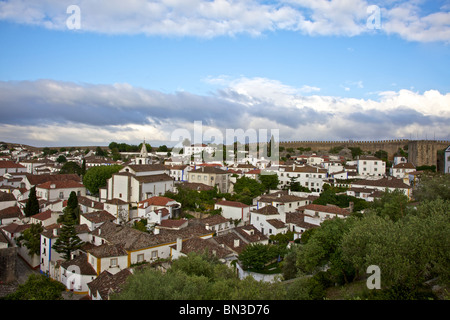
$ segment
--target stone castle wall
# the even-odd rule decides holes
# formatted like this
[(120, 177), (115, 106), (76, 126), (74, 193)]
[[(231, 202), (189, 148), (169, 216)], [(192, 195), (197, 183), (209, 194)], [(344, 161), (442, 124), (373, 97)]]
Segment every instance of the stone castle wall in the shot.
[(412, 163), (416, 166), (429, 165), (437, 165), (437, 151), (445, 148), (450, 145), (450, 141), (436, 140), (416, 140), (399, 139), (395, 140), (363, 141), (354, 141), (350, 140), (346, 141), (288, 141), (280, 142), (280, 146), (287, 148), (297, 148), (301, 147), (306, 148), (310, 147), (312, 151), (328, 151), (332, 148), (341, 146), (346, 147), (359, 147), (365, 152), (369, 152), (373, 153), (380, 150), (386, 151), (390, 160), (392, 160), (395, 153), (401, 148), (408, 152), (408, 161)]

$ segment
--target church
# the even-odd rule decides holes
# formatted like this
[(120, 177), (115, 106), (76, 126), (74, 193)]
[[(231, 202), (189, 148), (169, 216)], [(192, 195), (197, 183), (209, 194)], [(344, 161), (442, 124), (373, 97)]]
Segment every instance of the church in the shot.
[(154, 196), (162, 196), (168, 191), (173, 191), (174, 183), (174, 179), (169, 176), (169, 171), (163, 164), (153, 164), (151, 158), (148, 153), (144, 139), (139, 155), (135, 157), (131, 164), (127, 165), (118, 172), (113, 174), (111, 178), (107, 180), (107, 187), (101, 190), (101, 199), (107, 200), (118, 199), (129, 203), (133, 206), (142, 201)]

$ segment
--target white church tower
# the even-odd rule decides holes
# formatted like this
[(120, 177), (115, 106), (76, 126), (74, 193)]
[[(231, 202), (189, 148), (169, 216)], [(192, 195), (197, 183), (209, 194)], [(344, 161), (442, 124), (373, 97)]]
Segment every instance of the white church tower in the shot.
[(148, 154), (148, 151), (147, 151), (145, 139), (144, 139), (140, 152), (139, 156), (136, 157), (134, 161), (134, 163), (138, 165), (141, 164), (151, 164), (151, 159)]

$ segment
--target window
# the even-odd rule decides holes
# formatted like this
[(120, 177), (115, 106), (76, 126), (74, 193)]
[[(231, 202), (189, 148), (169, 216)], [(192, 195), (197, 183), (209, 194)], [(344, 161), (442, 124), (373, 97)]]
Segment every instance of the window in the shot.
[(116, 267), (118, 265), (118, 261), (117, 258), (113, 258), (111, 259), (110, 260), (110, 267)]
[(64, 193), (62, 192), (59, 193), (59, 198), (62, 199), (64, 198)]
[(151, 257), (152, 259), (156, 259), (158, 256), (158, 252), (159, 251), (155, 250), (151, 252)]
[(143, 262), (144, 260), (144, 254), (141, 254), (137, 255), (137, 262), (140, 263), (138, 262)]

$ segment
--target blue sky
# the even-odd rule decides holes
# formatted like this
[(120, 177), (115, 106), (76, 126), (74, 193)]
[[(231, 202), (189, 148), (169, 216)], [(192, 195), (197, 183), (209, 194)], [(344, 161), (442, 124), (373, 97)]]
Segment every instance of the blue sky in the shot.
[[(361, 0), (335, 1), (236, 1), (170, 0), (152, 1), (136, 0), (125, 7), (121, 3), (77, 1), (81, 25), (79, 29), (69, 29), (66, 22), (69, 15), (65, 9), (76, 1), (48, 1), (33, 3), (22, 1), (0, 1), (0, 111), (0, 140), (43, 146), (106, 144), (112, 141), (139, 143), (144, 137), (155, 145), (171, 142), (170, 135), (177, 128), (192, 128), (193, 121), (203, 121), (206, 128), (255, 128), (279, 129), (281, 140), (388, 139), (432, 136), (450, 140), (450, 4), (445, 1), (401, 1), (369, 2)], [(374, 30), (367, 28), (367, 6), (378, 5), (381, 25)]]

